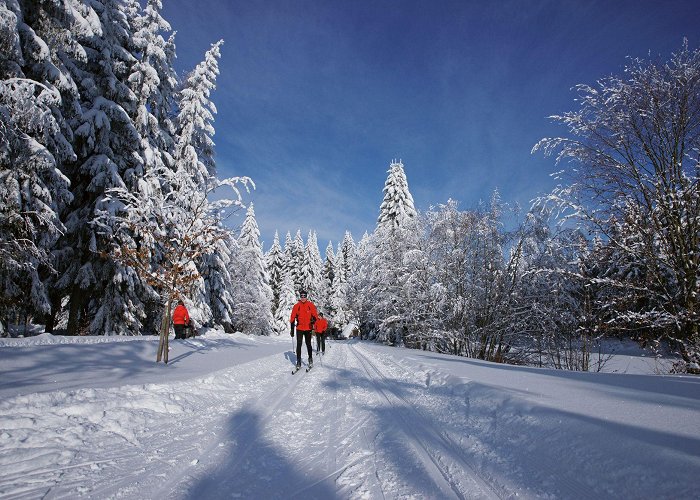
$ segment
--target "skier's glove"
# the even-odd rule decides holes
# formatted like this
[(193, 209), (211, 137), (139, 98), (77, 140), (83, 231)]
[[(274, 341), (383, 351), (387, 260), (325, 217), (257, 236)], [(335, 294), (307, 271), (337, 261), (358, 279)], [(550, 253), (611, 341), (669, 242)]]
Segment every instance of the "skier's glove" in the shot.
[(290, 336), (294, 337), (294, 324), (290, 324)]

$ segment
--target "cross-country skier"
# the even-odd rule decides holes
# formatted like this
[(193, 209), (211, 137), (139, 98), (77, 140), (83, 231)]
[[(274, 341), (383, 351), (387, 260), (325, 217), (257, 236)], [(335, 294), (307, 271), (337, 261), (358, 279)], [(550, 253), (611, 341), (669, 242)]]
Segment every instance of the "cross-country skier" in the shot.
[(317, 309), (313, 303), (307, 299), (307, 293), (304, 289), (299, 292), (299, 301), (293, 306), (290, 317), (290, 335), (294, 337), (295, 322), (296, 324), (297, 337), (296, 350), (296, 367), (300, 369), (301, 363), (301, 356), (302, 336), (303, 336), (307, 347), (308, 355), (309, 368), (313, 367), (311, 336), (314, 324), (318, 317)]
[(323, 354), (325, 354), (325, 336), (328, 324), (327, 320), (324, 317), (323, 313), (319, 311), (319, 317), (314, 325), (314, 331), (316, 336), (317, 342), (317, 347), (316, 352), (319, 353), (319, 351)]

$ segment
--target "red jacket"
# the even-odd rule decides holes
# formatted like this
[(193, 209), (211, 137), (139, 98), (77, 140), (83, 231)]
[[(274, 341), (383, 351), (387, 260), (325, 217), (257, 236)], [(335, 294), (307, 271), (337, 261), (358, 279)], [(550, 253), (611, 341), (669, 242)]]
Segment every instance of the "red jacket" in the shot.
[(301, 300), (294, 305), (290, 317), (290, 323), (294, 324), (295, 318), (297, 322), (297, 331), (312, 331), (312, 322), (318, 319), (318, 314), (315, 306), (311, 301), (307, 300), (303, 302)]
[(173, 324), (178, 325), (185, 325), (190, 322), (190, 318), (187, 310), (185, 306), (180, 304), (175, 309), (173, 315)]
[(327, 329), (328, 323), (326, 319), (322, 317), (319, 317), (316, 321), (314, 325), (314, 330), (317, 334), (321, 334), (325, 333), (326, 329)]

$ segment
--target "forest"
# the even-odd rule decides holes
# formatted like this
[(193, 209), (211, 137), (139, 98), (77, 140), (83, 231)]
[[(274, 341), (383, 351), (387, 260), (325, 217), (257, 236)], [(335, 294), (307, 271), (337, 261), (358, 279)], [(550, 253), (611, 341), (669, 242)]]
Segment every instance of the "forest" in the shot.
[[(173, 69), (177, 45), (159, 0), (106, 0), (53, 2), (6, 0), (0, 8), (0, 335), (10, 335), (10, 325), (41, 324), (47, 332), (66, 335), (151, 335), (168, 329), (173, 300), (184, 298), (196, 324), (256, 335), (285, 334), (289, 311), (302, 287), (339, 330), (353, 323), (362, 338), (390, 344), (493, 361), (574, 370), (595, 370), (604, 360), (598, 349), (605, 338), (632, 338), (653, 352), (669, 350), (679, 356), (674, 372), (700, 374), (700, 157), (700, 50), (683, 45), (668, 60), (630, 59), (622, 74), (577, 87), (576, 109), (550, 118), (562, 127), (562, 137), (542, 138), (532, 152), (549, 156), (559, 169), (556, 188), (522, 213), (494, 192), (483, 206), (462, 208), (457, 200), (442, 201), (422, 212), (415, 208), (402, 162), (390, 161), (375, 230), (356, 241), (350, 233), (320, 254), (316, 233), (277, 236), (266, 252), (262, 247), (253, 204), (245, 200), (255, 181), (245, 176), (218, 179), (213, 141), (216, 108), (210, 94), (216, 86), (222, 41), (214, 42), (196, 67), (182, 77)], [(245, 218), (236, 233), (227, 226), (227, 218), (237, 213)], [(210, 195), (214, 191), (229, 193), (224, 200)]]

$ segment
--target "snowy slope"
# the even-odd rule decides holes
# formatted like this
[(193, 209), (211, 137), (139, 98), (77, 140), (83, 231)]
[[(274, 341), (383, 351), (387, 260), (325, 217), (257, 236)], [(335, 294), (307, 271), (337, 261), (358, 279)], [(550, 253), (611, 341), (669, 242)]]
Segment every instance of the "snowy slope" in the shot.
[[(353, 341), (330, 342), (327, 354), (316, 360), (314, 371), (289, 374), (295, 360), (290, 337), (269, 338), (208, 332), (203, 338), (174, 342), (168, 366), (154, 363), (157, 338), (73, 338), (46, 336), (0, 340), (0, 498), (370, 498), (697, 498), (700, 469), (700, 379), (694, 377), (607, 373), (576, 373), (508, 366)], [(621, 362), (634, 373), (632, 355)]]

